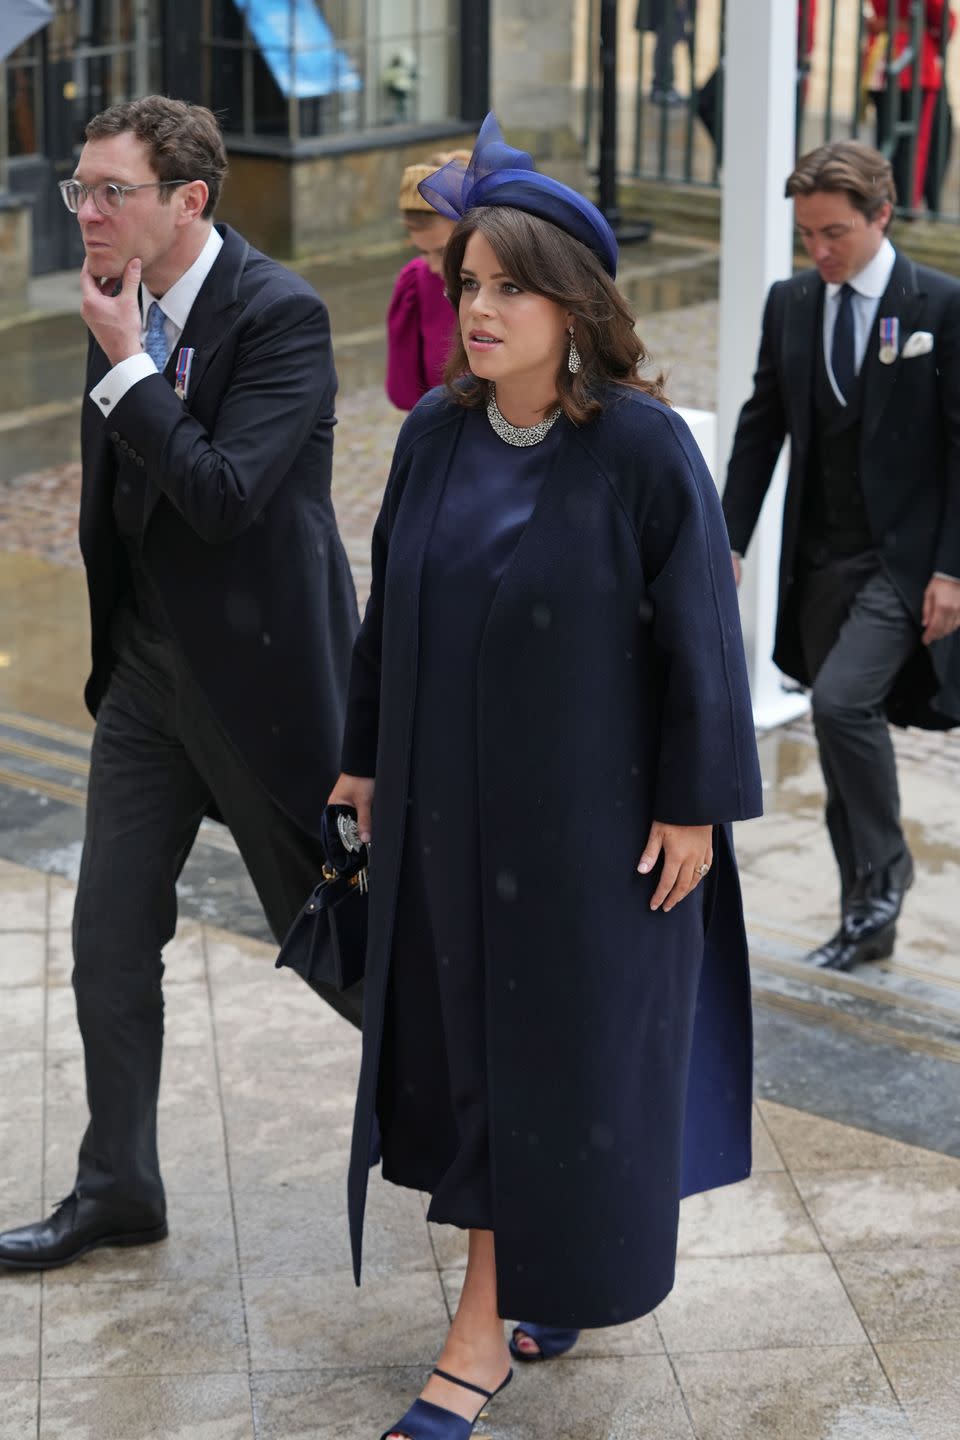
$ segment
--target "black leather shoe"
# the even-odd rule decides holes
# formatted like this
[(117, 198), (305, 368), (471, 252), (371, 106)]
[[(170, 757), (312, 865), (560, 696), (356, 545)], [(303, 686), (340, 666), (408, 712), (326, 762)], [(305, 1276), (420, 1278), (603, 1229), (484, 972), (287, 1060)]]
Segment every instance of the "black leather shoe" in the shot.
[(891, 921), (882, 927), (856, 937), (848, 933), (845, 922), (843, 927), (823, 945), (809, 954), (807, 958), (815, 967), (839, 971), (847, 971), (862, 963), (888, 958), (893, 953), (896, 936), (896, 924)]
[(885, 892), (862, 902), (844, 916), (840, 932), (846, 942), (860, 943), (895, 926), (902, 905), (902, 893)]
[(909, 852), (905, 851), (898, 861), (892, 864), (884, 871), (880, 887), (880, 897), (887, 907), (893, 910), (894, 918), (899, 916), (906, 893), (914, 883), (914, 870), (912, 858)]
[(143, 1216), (132, 1221), (116, 1214), (101, 1201), (72, 1194), (58, 1204), (51, 1216), (39, 1222), (0, 1234), (0, 1264), (16, 1269), (39, 1270), (65, 1266), (92, 1249), (103, 1246), (136, 1246), (154, 1243), (168, 1237), (167, 1220), (145, 1225)]
[(848, 900), (843, 909), (843, 929), (849, 938), (860, 938), (879, 930), (898, 918), (906, 892), (914, 883), (914, 870), (911, 854), (905, 850), (899, 858), (888, 866), (865, 877), (859, 882), (856, 891)]

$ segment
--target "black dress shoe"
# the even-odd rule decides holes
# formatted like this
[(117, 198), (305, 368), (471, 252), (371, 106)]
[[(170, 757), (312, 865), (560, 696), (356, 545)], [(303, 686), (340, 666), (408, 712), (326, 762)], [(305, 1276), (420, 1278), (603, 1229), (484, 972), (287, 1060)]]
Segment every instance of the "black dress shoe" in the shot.
[(906, 892), (914, 883), (914, 869), (910, 851), (904, 851), (898, 859), (887, 866), (863, 878), (845, 904), (843, 910), (843, 929), (849, 938), (860, 938), (881, 929), (898, 918)]
[(125, 1218), (112, 1211), (100, 1200), (79, 1196), (74, 1192), (59, 1203), (50, 1217), (30, 1225), (0, 1234), (0, 1265), (18, 1269), (37, 1270), (54, 1268), (68, 1264), (92, 1249), (103, 1246), (136, 1246), (154, 1243), (167, 1238), (168, 1230), (166, 1219), (149, 1224), (149, 1217)]
[(880, 928), (856, 937), (847, 932), (846, 920), (840, 930), (823, 945), (809, 954), (807, 958), (815, 967), (839, 971), (847, 971), (862, 963), (888, 958), (893, 953), (896, 936), (896, 921), (891, 921)]
[(906, 850), (898, 861), (890, 865), (884, 872), (880, 889), (881, 897), (894, 910), (895, 916), (899, 916), (906, 893), (914, 883), (914, 868), (910, 853)]

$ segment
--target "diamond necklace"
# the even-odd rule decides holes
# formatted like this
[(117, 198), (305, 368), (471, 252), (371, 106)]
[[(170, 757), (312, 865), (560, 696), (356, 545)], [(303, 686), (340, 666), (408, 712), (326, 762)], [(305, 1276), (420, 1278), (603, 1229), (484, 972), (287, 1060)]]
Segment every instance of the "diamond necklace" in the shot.
[(503, 441), (514, 446), (528, 447), (538, 443), (544, 438), (561, 414), (560, 406), (535, 425), (528, 427), (518, 427), (511, 424), (503, 417), (497, 405), (494, 387), (492, 385), (486, 408), (487, 417), (492, 428)]

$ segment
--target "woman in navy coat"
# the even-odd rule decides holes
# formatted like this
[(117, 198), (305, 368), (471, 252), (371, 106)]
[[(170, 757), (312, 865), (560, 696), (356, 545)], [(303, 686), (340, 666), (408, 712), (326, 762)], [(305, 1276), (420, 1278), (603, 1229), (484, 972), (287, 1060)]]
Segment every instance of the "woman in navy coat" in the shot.
[(535, 172), (530, 157), (507, 147), (489, 116), (468, 168), (452, 163), (421, 184), (429, 203), (460, 221), (446, 250), (445, 279), (461, 325), (445, 388), (426, 395), (402, 427), (373, 542), (373, 587), (354, 655), (341, 776), (330, 800), (356, 806), (362, 835), (372, 838), (364, 1043), (350, 1176), (351, 1225), (358, 1282), (367, 1173), (380, 1136), (385, 1178), (431, 1193), (430, 1218), (470, 1230), (464, 1293), (437, 1370), (391, 1435), (411, 1440), (464, 1440), (482, 1405), (511, 1375), (501, 1316), (533, 1315), (549, 1349), (547, 1329), (619, 1324), (655, 1308), (672, 1287), (680, 1195), (743, 1179), (750, 1169), (751, 1050), (746, 946), (729, 822), (760, 813), (760, 784), (733, 576), (717, 492), (686, 426), (637, 370), (644, 353), (614, 282), (616, 243), (601, 214), (574, 192)]

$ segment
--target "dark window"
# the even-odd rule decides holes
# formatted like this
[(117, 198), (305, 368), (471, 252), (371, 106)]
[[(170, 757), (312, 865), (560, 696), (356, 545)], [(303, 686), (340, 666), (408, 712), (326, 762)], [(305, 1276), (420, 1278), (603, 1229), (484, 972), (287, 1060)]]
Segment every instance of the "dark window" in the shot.
[(451, 119), (459, 114), (459, 17), (461, 0), (290, 0), (203, 0), (205, 102), (220, 113), (228, 135), (300, 139), (363, 133), (397, 124), (414, 124)]

